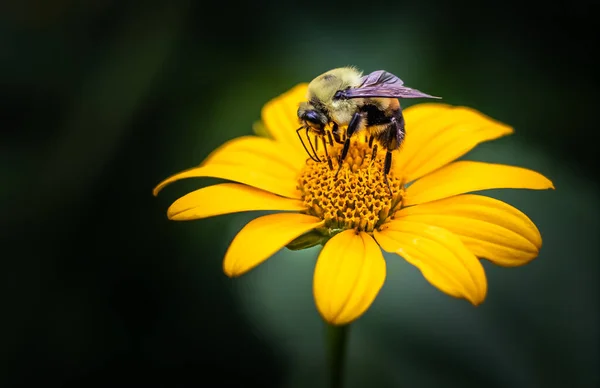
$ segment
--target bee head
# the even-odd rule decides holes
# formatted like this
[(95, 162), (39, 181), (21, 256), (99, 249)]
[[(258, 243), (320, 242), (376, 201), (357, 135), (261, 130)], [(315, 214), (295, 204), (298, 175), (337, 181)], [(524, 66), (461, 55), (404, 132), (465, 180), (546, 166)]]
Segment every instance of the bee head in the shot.
[(326, 114), (322, 112), (322, 110), (312, 104), (307, 102), (304, 102), (300, 104), (298, 111), (298, 117), (301, 122), (304, 126), (309, 127), (318, 131), (321, 132), (328, 122), (329, 121)]

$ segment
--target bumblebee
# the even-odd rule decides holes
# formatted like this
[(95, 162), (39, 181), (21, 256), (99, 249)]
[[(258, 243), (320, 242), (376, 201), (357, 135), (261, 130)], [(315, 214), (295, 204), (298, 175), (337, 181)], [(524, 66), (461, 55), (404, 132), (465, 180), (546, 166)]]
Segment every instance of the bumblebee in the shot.
[[(405, 122), (398, 98), (439, 98), (405, 86), (402, 80), (390, 73), (383, 70), (376, 71), (364, 76), (355, 67), (343, 67), (331, 70), (317, 77), (309, 83), (306, 100), (300, 104), (297, 113), (301, 126), (296, 131), (307, 153), (313, 161), (321, 162), (311, 141), (309, 134), (316, 134), (316, 148), (320, 137), (325, 148), (325, 155), (330, 168), (334, 168), (327, 150), (327, 142), (333, 146), (333, 140), (343, 145), (339, 160), (338, 174), (348, 153), (351, 138), (355, 133), (366, 131), (369, 137), (369, 144), (373, 149), (373, 159), (377, 153), (377, 143), (387, 150), (384, 165), (385, 180), (390, 189), (388, 177), (392, 161), (392, 152), (400, 147), (405, 137)], [(312, 153), (307, 148), (300, 134), (304, 128)], [(346, 127), (345, 133), (340, 133), (340, 127)], [(327, 129), (331, 124), (331, 132)]]

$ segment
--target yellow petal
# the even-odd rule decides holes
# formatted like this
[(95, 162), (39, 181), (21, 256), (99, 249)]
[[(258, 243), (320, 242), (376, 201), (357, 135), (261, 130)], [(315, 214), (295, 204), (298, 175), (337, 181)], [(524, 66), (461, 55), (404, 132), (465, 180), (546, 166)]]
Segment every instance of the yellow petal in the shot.
[(249, 222), (235, 237), (226, 253), (223, 265), (224, 271), (230, 277), (240, 276), (258, 265), (299, 236), (322, 224), (321, 220), (315, 217), (303, 214), (291, 213), (279, 213), (260, 217)]
[(262, 120), (273, 138), (292, 147), (298, 155), (302, 155), (306, 158), (305, 153), (295, 131), (300, 126), (297, 114), (299, 103), (306, 100), (307, 84), (303, 83), (296, 86), (290, 90), (268, 102), (262, 109)]
[(459, 161), (450, 164), (418, 180), (408, 187), (404, 201), (404, 205), (408, 206), (432, 201), (468, 192), (498, 188), (535, 189), (539, 190), (553, 188), (552, 182), (542, 175), (534, 171), (518, 167), (496, 164), (468, 161)]
[(405, 118), (406, 123), (410, 123), (411, 125), (415, 125), (419, 124), (423, 120), (429, 118), (442, 113), (448, 110), (452, 109), (452, 106), (444, 103), (435, 103), (431, 102), (429, 103), (421, 103), (413, 105), (403, 110), (403, 114)]
[(424, 223), (444, 228), (457, 235), (469, 250), (479, 257), (488, 259), (496, 264), (506, 266), (516, 266), (524, 264), (537, 257), (542, 241), (539, 231), (535, 225), (527, 216), (517, 209), (499, 200), (479, 195), (461, 195), (432, 202), (404, 208), (395, 214), (396, 220), (391, 222), (411, 221)]
[(328, 241), (319, 256), (314, 273), (313, 292), (318, 311), (327, 322), (336, 325), (344, 325), (356, 319), (365, 312), (374, 300), (384, 283), (386, 275), (386, 265), (381, 250), (372, 238), (364, 232), (357, 233), (353, 230), (347, 230), (336, 235)]
[(469, 251), (457, 237), (445, 229), (421, 223), (407, 221), (384, 224), (381, 231), (375, 231), (374, 236), (381, 247), (386, 251), (399, 254), (410, 263), (420, 269), (425, 278), (435, 287), (452, 296), (469, 300), (474, 305), (480, 304), (485, 298), (487, 291), (487, 282), (483, 267), (474, 254)]
[(451, 107), (447, 105), (420, 104), (407, 109), (406, 126), (406, 145), (399, 154), (394, 168), (397, 173), (404, 177), (406, 182), (410, 182), (447, 164), (462, 156), (475, 147), (479, 143), (495, 139), (513, 132), (512, 128), (488, 117), (473, 109), (465, 107)]
[(260, 137), (268, 138), (271, 139), (273, 138), (261, 120), (258, 120), (253, 123), (252, 127), (254, 134)]
[(405, 119), (405, 128), (406, 132), (404, 141), (400, 152), (394, 155), (394, 169), (400, 173), (402, 172), (406, 164), (419, 152), (419, 148), (423, 146), (425, 142), (424, 140), (428, 134), (427, 132), (435, 130), (434, 126), (422, 125), (428, 123), (433, 118), (438, 117), (454, 108), (450, 105), (441, 103), (421, 103), (409, 107), (403, 110), (403, 115)]
[[(225, 179), (245, 184), (285, 197), (298, 199), (302, 196), (296, 188), (297, 182), (295, 177), (286, 172), (287, 170), (274, 163), (269, 169), (261, 168), (245, 165), (231, 165), (213, 164), (211, 163), (204, 166), (198, 167), (183, 171), (168, 178), (156, 186), (153, 192), (155, 196), (167, 185), (177, 180), (196, 177), (208, 177)], [(289, 174), (284, 178), (285, 174)]]
[(169, 208), (167, 213), (169, 218), (173, 220), (189, 220), (205, 218), (213, 216), (231, 213), (247, 211), (268, 210), (297, 211), (306, 210), (303, 202), (299, 200), (284, 198), (259, 189), (244, 185), (232, 183), (223, 183), (200, 189), (187, 194), (174, 202)]
[(212, 152), (204, 161), (201, 165), (216, 164), (249, 165), (264, 168), (269, 168), (271, 164), (276, 163), (285, 169), (289, 170), (293, 173), (297, 173), (305, 164), (306, 157), (299, 155), (291, 151), (290, 146), (270, 139), (256, 136), (245, 136), (230, 140)]

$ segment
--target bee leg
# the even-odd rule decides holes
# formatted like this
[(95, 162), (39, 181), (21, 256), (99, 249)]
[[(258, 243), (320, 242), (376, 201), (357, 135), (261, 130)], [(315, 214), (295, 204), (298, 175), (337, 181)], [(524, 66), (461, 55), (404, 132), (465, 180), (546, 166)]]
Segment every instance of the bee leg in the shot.
[[(338, 144), (343, 144), (343, 142), (340, 136), (339, 125), (338, 127), (337, 123), (333, 123), (332, 133), (335, 140)], [(330, 144), (333, 145), (333, 143)]]
[(324, 136), (322, 137), (321, 137), (323, 144), (325, 153), (330, 170), (333, 170), (333, 164), (331, 159), (328, 153), (327, 146), (327, 142)]
[(369, 138), (368, 143), (369, 148), (372, 148), (373, 146), (374, 137), (372, 134)]
[[(303, 129), (305, 127), (301, 127), (297, 129), (296, 132), (306, 152), (312, 160), (316, 162), (320, 162), (320, 160), (318, 158), (318, 156), (311, 154), (305, 144), (299, 131)], [(310, 144), (310, 137), (308, 137), (308, 128), (306, 129), (307, 133), (307, 138)], [(311, 149), (312, 147), (312, 142), (311, 144)]]
[(326, 131), (327, 137), (328, 137), (329, 145), (332, 146), (333, 146), (333, 140), (332, 135), (330, 131)]
[(316, 134), (314, 139), (315, 141), (315, 150), (318, 151), (319, 147), (319, 136), (317, 135)]
[(384, 170), (385, 180), (391, 196), (393, 197), (393, 195), (389, 181), (388, 176), (391, 169), (392, 159), (392, 151), (388, 150), (385, 157), (384, 168)]
[(346, 133), (346, 137), (344, 142), (344, 146), (342, 152), (338, 161), (339, 165), (338, 170), (336, 174), (336, 178), (341, 169), (344, 161), (349, 151), (350, 141), (353, 134), (359, 126), (361, 122), (362, 118), (361, 114), (358, 112), (353, 115), (347, 128)]
[(375, 160), (377, 153), (378, 149), (378, 145), (376, 144), (373, 146), (371, 158), (371, 162), (373, 162)]
[(400, 147), (404, 139), (405, 133), (405, 124), (403, 115), (401, 110), (397, 110), (391, 119), (389, 127), (381, 133), (378, 139), (380, 143), (386, 146), (387, 150), (386, 157), (385, 155), (384, 170), (385, 179), (391, 196), (393, 197), (388, 175), (391, 169), (392, 161), (392, 152)]

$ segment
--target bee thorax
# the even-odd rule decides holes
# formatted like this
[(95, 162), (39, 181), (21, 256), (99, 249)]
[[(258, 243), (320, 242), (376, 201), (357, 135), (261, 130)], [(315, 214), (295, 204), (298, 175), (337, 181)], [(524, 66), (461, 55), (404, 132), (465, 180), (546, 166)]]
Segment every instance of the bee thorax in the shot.
[(351, 120), (353, 116), (358, 110), (358, 106), (359, 101), (355, 100), (351, 101), (341, 100), (332, 101), (329, 111), (331, 119), (341, 126), (348, 125)]

